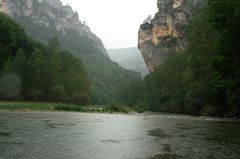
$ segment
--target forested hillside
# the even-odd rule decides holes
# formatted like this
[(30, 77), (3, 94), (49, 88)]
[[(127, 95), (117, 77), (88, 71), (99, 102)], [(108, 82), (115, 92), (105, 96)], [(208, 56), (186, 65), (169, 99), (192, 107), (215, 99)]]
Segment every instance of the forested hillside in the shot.
[(240, 44), (240, 2), (235, 0), (208, 0), (205, 6), (199, 12), (195, 14), (186, 28), (184, 36), (187, 40), (187, 45), (185, 51), (172, 53), (161, 65), (157, 67), (155, 71), (149, 75), (142, 81), (134, 82), (122, 88), (120, 91), (121, 101), (131, 105), (144, 105), (150, 110), (183, 113), (198, 115), (227, 116), (240, 117)]
[(57, 40), (55, 38), (46, 45), (42, 43), (33, 40), (27, 36), (23, 28), (17, 23), (7, 16), (0, 13), (0, 56), (0, 100), (17, 100), (40, 101), (69, 102), (86, 105), (90, 103), (90, 80), (80, 60), (67, 51), (60, 48)]

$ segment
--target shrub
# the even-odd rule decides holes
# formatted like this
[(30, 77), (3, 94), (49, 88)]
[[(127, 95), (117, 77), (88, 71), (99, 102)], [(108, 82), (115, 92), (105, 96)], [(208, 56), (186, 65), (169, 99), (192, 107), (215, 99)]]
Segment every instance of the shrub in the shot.
[(55, 108), (55, 110), (60, 111), (71, 111), (82, 112), (86, 112), (85, 108), (77, 106), (77, 105), (62, 104), (57, 104)]
[(140, 105), (136, 106), (135, 106), (131, 109), (134, 109), (132, 110), (138, 113), (144, 113), (146, 110), (146, 108), (142, 106), (138, 106)]
[(21, 86), (22, 88), (21, 79), (18, 75), (13, 74), (7, 74), (3, 76), (0, 79), (0, 93), (3, 98), (7, 100), (17, 100), (21, 99)]
[(31, 98), (35, 101), (40, 101), (42, 96), (43, 96), (43, 95), (42, 91), (38, 90), (34, 90), (30, 92), (31, 96)]
[(71, 98), (71, 101), (70, 102), (74, 104), (87, 105), (88, 105), (92, 102), (91, 101), (89, 97), (86, 93), (74, 93)]
[(55, 101), (56, 102), (66, 102), (68, 100), (68, 96), (65, 91), (64, 87), (60, 85), (58, 85), (53, 87), (52, 87), (50, 92), (51, 94), (51, 100)]
[(115, 112), (129, 113), (130, 109), (129, 111), (129, 107), (128, 109), (127, 107), (122, 105), (123, 104), (117, 103), (113, 103), (111, 104), (103, 109), (106, 109), (104, 110), (112, 113)]

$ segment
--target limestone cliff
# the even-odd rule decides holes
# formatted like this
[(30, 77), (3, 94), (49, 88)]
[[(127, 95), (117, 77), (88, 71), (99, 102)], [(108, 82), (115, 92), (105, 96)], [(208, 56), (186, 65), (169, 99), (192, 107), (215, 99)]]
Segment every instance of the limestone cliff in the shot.
[(186, 47), (186, 41), (184, 37), (184, 29), (198, 7), (199, 8), (201, 5), (203, 0), (157, 0), (158, 11), (153, 19), (149, 19), (144, 22), (140, 27), (138, 35), (138, 46), (143, 56), (148, 68), (152, 72), (159, 65), (160, 65), (165, 58), (172, 52), (182, 50)]
[[(96, 35), (92, 33), (89, 27), (82, 23), (79, 19), (78, 13), (73, 11), (71, 7), (67, 5), (65, 7), (60, 0), (0, 0), (0, 11), (12, 17), (17, 20), (21, 23), (23, 23), (25, 17), (25, 22), (27, 21), (32, 23), (41, 27), (52, 27), (64, 36), (68, 30), (72, 30), (78, 33), (82, 37), (83, 37), (94, 44), (90, 45), (100, 52), (108, 56), (106, 50), (103, 45), (101, 41)], [(29, 23), (25, 26), (29, 27)], [(31, 29), (28, 28), (27, 31)]]

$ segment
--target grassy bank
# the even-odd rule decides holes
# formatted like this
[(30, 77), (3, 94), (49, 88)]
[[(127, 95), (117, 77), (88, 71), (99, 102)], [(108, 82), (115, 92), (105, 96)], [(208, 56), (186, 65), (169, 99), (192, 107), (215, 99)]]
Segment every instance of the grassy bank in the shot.
[(0, 102), (0, 111), (62, 111), (79, 112), (83, 112), (94, 113), (92, 112), (101, 113), (126, 113), (136, 112), (136, 111), (127, 107), (122, 106), (113, 104), (114, 105), (104, 106), (83, 106), (70, 104), (56, 103), (51, 103), (33, 102)]

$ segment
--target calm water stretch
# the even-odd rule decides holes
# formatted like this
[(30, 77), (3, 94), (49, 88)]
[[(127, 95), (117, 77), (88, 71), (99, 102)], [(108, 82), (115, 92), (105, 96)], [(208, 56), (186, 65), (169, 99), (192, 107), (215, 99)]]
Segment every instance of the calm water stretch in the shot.
[(219, 119), (201, 118), (178, 115), (149, 114), (135, 115), (90, 114), (74, 113), (39, 113), (0, 113), (0, 159), (179, 159), (235, 159), (240, 158), (240, 123), (235, 121), (227, 121)]

